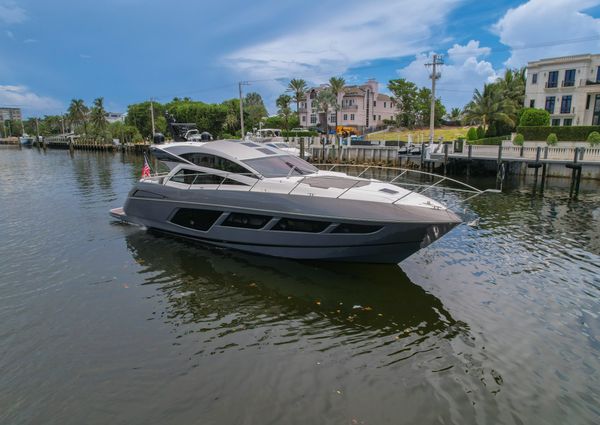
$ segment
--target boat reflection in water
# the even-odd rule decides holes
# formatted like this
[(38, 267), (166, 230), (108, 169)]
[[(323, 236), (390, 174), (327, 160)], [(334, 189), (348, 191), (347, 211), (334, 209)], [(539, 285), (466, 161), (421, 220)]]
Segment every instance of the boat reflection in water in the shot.
[[(146, 285), (155, 284), (168, 300), (164, 314), (175, 327), (196, 322), (201, 332), (215, 337), (215, 344), (240, 348), (252, 346), (260, 340), (261, 345), (305, 341), (301, 344), (323, 349), (322, 345), (357, 344), (385, 349), (390, 357), (378, 359), (385, 363), (393, 363), (398, 347), (386, 348), (387, 343), (405, 338), (418, 350), (421, 344), (430, 344), (429, 337), (448, 339), (468, 331), (466, 325), (453, 319), (440, 300), (412, 283), (398, 266), (330, 263), (320, 263), (316, 266), (291, 260), (264, 257), (216, 248), (208, 248), (186, 241), (137, 230), (126, 237), (128, 247), (134, 258), (142, 267)], [(267, 339), (256, 338), (257, 332), (247, 333), (250, 329), (272, 332)], [(273, 328), (280, 327), (286, 332), (273, 332)]]

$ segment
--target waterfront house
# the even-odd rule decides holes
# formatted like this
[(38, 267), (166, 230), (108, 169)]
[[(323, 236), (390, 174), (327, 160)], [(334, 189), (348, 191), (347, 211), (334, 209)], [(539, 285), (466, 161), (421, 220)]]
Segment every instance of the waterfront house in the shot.
[(325, 118), (331, 130), (335, 129), (336, 117), (337, 112), (337, 126), (351, 127), (356, 128), (359, 133), (382, 126), (384, 120), (393, 118), (395, 111), (395, 104), (389, 96), (379, 92), (379, 83), (371, 78), (366, 84), (345, 86), (343, 93), (339, 94), (338, 99), (339, 111), (330, 110), (328, 118), (323, 112), (317, 110), (315, 100), (319, 91), (325, 89), (328, 85), (322, 85), (308, 90), (304, 101), (300, 103), (299, 113), (301, 126), (306, 128), (315, 127), (325, 128)]
[(551, 125), (556, 126), (587, 125), (600, 125), (600, 54), (584, 54), (578, 55), (545, 59), (529, 62), (527, 66), (527, 79), (525, 101), (524, 106), (545, 109), (551, 114)]

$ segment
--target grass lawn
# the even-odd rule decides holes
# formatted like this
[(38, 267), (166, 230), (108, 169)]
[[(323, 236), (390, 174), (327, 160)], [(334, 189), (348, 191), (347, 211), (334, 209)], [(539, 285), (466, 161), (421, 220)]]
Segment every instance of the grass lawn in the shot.
[[(416, 143), (420, 141), (422, 137), (426, 142), (429, 137), (429, 128), (423, 128), (421, 129), (406, 130), (398, 132), (384, 132), (366, 135), (366, 140), (395, 140), (408, 141), (408, 135), (412, 133), (412, 140)], [(446, 141), (452, 141), (459, 137), (466, 138), (466, 134), (470, 127), (466, 126), (467, 127), (443, 127), (435, 129), (435, 140), (437, 141), (441, 136)]]

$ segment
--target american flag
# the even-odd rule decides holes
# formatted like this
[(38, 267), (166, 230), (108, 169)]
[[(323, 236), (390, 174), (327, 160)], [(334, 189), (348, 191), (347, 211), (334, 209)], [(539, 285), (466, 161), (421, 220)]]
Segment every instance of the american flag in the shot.
[(144, 165), (142, 171), (142, 178), (146, 178), (151, 176), (151, 170), (146, 157), (144, 154)]

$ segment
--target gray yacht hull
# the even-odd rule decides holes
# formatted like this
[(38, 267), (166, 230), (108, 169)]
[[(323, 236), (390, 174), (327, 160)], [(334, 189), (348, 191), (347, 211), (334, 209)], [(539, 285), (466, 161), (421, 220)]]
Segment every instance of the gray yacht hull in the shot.
[(123, 220), (163, 232), (195, 240), (210, 245), (265, 255), (303, 260), (343, 261), (378, 263), (397, 263), (441, 237), (462, 221), (449, 210), (340, 199), (271, 193), (249, 192), (230, 190), (183, 190), (163, 185), (139, 182), (130, 193), (122, 211), (112, 214)]

